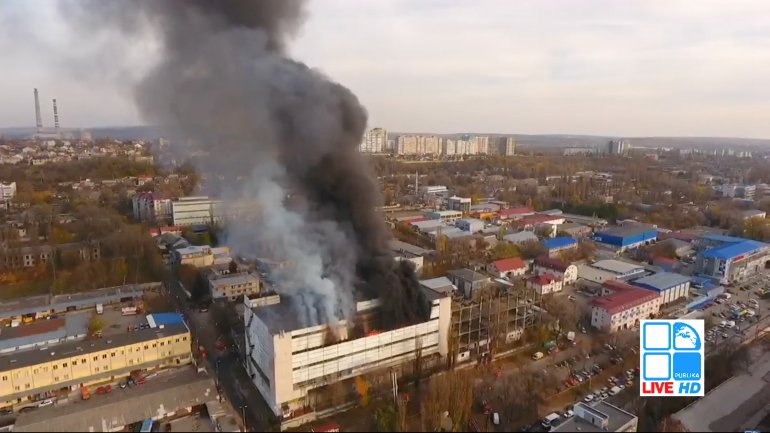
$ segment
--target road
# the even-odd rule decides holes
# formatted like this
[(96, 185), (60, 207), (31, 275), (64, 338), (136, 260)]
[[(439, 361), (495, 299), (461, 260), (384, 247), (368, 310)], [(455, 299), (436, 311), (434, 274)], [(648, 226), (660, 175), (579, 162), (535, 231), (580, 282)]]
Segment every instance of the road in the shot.
[(216, 342), (220, 337), (216, 324), (210, 311), (203, 312), (191, 306), (178, 281), (174, 279), (168, 279), (164, 284), (171, 296), (179, 312), (183, 313), (189, 324), (194, 341), (195, 347), (203, 346), (207, 353), (207, 369), (214, 374), (218, 385), (239, 418), (243, 419), (244, 415), (247, 431), (267, 431), (270, 427), (270, 420), (272, 415), (267, 405), (252, 385), (247, 373), (234, 350), (230, 348), (223, 353), (216, 348)]

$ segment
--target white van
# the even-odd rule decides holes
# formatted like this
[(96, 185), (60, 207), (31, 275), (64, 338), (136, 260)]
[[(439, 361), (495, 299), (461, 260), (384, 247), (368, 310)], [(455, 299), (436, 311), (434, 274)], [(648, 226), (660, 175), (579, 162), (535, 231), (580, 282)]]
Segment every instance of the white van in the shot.
[(617, 386), (613, 386), (609, 391), (610, 396), (611, 395), (615, 395), (619, 393), (621, 390), (622, 389)]
[(552, 423), (556, 420), (560, 419), (561, 417), (559, 414), (554, 412), (548, 415), (543, 419), (541, 423), (542, 427), (546, 429), (550, 429)]
[(100, 315), (103, 314), (104, 310), (103, 308), (103, 304), (99, 303), (97, 304), (96, 305), (96, 313)]

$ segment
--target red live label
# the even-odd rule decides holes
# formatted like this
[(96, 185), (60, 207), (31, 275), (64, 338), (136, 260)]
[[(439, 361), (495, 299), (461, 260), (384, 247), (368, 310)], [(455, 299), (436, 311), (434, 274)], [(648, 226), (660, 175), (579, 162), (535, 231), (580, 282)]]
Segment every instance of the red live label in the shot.
[(673, 382), (642, 382), (642, 394), (674, 394), (673, 386), (674, 386)]

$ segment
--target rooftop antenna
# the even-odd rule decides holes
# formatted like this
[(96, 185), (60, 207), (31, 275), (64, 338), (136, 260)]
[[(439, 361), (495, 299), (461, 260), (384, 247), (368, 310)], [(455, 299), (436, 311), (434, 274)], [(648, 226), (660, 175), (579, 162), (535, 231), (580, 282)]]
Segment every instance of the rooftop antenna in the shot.
[(59, 133), (60, 127), (57, 105), (56, 99), (53, 99), (54, 124), (57, 135)]
[(38, 89), (36, 88), (35, 87), (34, 92), (35, 111), (36, 117), (36, 124), (37, 132), (41, 134), (43, 126), (42, 120), (39, 101)]

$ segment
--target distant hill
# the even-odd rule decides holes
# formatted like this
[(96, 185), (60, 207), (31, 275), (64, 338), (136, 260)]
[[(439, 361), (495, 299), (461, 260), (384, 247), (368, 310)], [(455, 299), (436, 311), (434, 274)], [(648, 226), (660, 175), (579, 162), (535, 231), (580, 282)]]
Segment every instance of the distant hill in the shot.
[[(93, 138), (113, 138), (121, 140), (132, 139), (140, 139), (149, 140), (156, 139), (162, 136), (158, 128), (146, 126), (132, 126), (128, 127), (108, 127), (84, 129), (91, 132)], [(9, 138), (23, 138), (32, 136), (37, 129), (30, 127), (15, 127), (13, 128), (0, 128), (0, 135)], [(71, 132), (77, 137), (81, 129), (63, 128), (61, 132)]]

